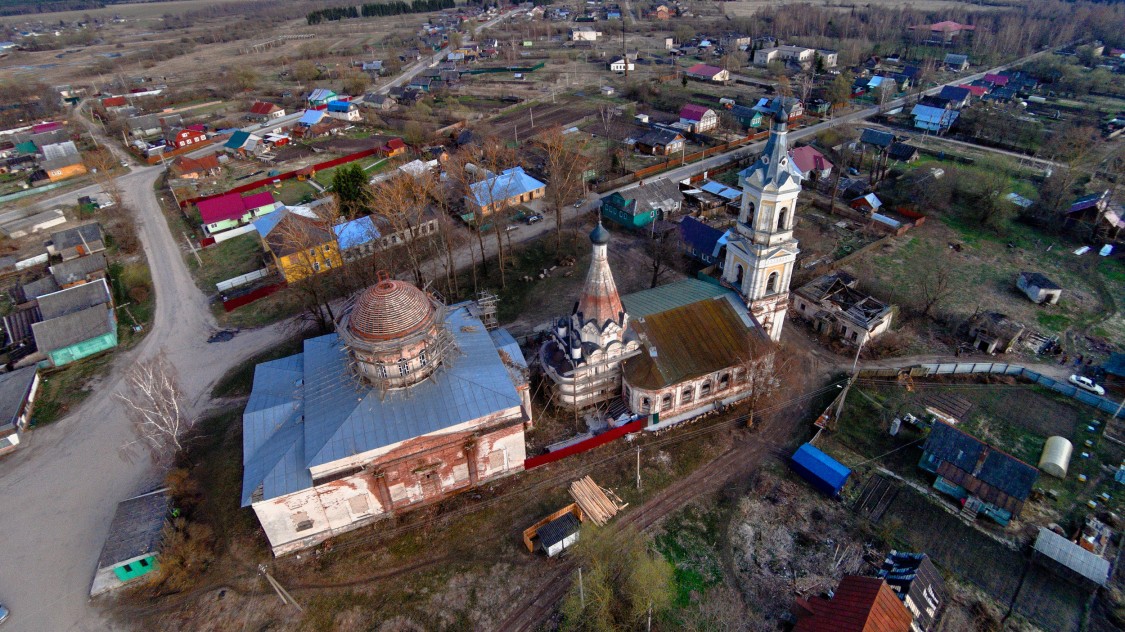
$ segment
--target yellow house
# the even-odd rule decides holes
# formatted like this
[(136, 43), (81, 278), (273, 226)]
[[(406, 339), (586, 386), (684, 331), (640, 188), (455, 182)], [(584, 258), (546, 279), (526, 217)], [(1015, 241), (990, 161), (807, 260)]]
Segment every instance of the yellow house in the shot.
[(296, 282), (316, 274), (342, 267), (343, 261), (334, 232), (322, 221), (283, 210), (276, 214), (281, 216), (275, 221), (259, 227), (264, 247), (269, 253), (286, 282)]

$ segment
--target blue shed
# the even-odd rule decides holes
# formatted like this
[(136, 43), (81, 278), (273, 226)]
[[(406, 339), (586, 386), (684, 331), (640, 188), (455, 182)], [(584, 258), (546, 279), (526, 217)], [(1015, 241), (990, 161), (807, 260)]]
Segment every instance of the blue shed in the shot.
[(791, 468), (819, 491), (833, 497), (837, 497), (852, 471), (811, 444), (806, 443), (797, 450), (792, 457), (790, 463)]

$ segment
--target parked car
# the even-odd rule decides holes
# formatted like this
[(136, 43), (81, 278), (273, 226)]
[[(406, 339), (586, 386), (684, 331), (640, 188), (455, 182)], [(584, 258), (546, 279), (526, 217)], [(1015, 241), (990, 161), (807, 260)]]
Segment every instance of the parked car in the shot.
[(10, 611), (4, 605), (0, 604), (0, 623), (4, 622), (8, 619), (10, 615)]
[(505, 232), (510, 232), (515, 230), (519, 228), (519, 226), (515, 224), (512, 224), (505, 227)]
[(539, 214), (535, 214), (526, 218), (525, 222), (529, 225), (536, 223), (544, 219), (543, 215)]
[(1072, 375), (1068, 378), (1070, 383), (1082, 389), (1096, 394), (1100, 396), (1104, 395), (1105, 391), (1103, 387), (1097, 384), (1087, 377), (1075, 375)]
[(580, 199), (574, 203), (574, 208), (578, 209), (579, 208), (585, 203), (585, 200), (581, 199)]

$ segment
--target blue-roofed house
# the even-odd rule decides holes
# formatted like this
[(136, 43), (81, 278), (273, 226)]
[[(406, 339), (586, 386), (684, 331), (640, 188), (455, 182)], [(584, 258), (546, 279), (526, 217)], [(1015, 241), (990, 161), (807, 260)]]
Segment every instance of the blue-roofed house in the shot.
[(448, 306), (408, 283), (384, 278), (352, 300), (337, 323), (336, 333), (305, 340), (302, 353), (261, 364), (256, 368), (252, 393), (243, 416), (244, 477), (240, 504), (253, 508), (276, 555), (293, 552), (381, 519), (436, 502), (458, 492), (521, 471), (525, 457), (524, 428), (532, 422), (526, 371), (527, 363), (514, 339), (501, 330), (488, 332), (473, 302)]
[(337, 93), (329, 89), (321, 88), (316, 88), (310, 92), (307, 98), (307, 101), (310, 107), (314, 108), (326, 106), (327, 103), (337, 98)]
[(693, 217), (685, 216), (680, 223), (681, 241), (685, 252), (688, 256), (708, 266), (718, 264), (721, 270), (725, 258), (723, 250), (730, 233), (713, 227)]
[(921, 469), (936, 475), (934, 488), (953, 497), (963, 505), (963, 515), (974, 517), (981, 513), (1004, 526), (1014, 517), (1018, 517), (1038, 477), (1036, 468), (990, 446), (942, 421), (936, 421), (923, 448), (923, 455), (919, 463)]
[(968, 105), (971, 99), (972, 93), (968, 88), (960, 86), (947, 86), (943, 87), (937, 96), (938, 100), (947, 104), (954, 109), (959, 110)]
[(373, 255), (375, 251), (379, 249), (381, 234), (370, 216), (365, 216), (333, 226), (333, 228), (342, 257), (345, 262), (353, 261)]
[(333, 100), (328, 103), (326, 110), (329, 117), (352, 122), (360, 121), (362, 117), (358, 105), (355, 103), (339, 100)]
[(941, 133), (947, 131), (953, 124), (959, 116), (959, 111), (952, 109), (947, 109), (919, 104), (914, 106), (911, 112), (914, 122), (914, 126), (919, 129)]
[(466, 209), (485, 217), (507, 208), (543, 197), (546, 185), (526, 173), (523, 168), (518, 166), (506, 170), (497, 175), (489, 177), (470, 185), (470, 195), (465, 197)]
[(319, 123), (326, 115), (324, 111), (318, 110), (310, 110), (305, 111), (299, 119), (297, 123), (299, 126), (310, 127)]

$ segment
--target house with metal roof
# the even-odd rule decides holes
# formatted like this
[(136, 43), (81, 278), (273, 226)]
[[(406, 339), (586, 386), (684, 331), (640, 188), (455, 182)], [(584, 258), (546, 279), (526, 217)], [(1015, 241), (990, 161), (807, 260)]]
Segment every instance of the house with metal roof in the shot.
[(700, 63), (692, 66), (684, 71), (685, 76), (689, 78), (703, 81), (726, 82), (730, 80), (730, 73), (726, 69), (706, 64)]
[(277, 105), (272, 103), (259, 101), (253, 103), (249, 110), (249, 116), (255, 120), (264, 121), (272, 119), (280, 118), (285, 116), (285, 110)]
[(870, 145), (880, 150), (887, 150), (896, 139), (893, 133), (868, 128), (864, 128), (861, 133), (859, 141), (864, 144)]
[(104, 234), (99, 222), (92, 222), (75, 227), (52, 233), (47, 244), (47, 251), (49, 255), (61, 257), (65, 261), (104, 251), (106, 247)]
[(793, 611), (797, 620), (792, 632), (911, 632), (912, 615), (882, 578), (846, 576), (828, 597), (799, 598)]
[(719, 230), (691, 216), (685, 216), (680, 223), (681, 241), (685, 254), (706, 266), (718, 264), (721, 268), (725, 259), (723, 251), (729, 231)]
[(889, 330), (893, 317), (894, 307), (858, 290), (858, 279), (842, 271), (835, 271), (814, 280), (796, 290), (793, 295), (793, 306), (799, 317), (811, 323), (816, 332), (833, 337), (853, 345), (861, 345)]
[(97, 564), (97, 568), (90, 592), (91, 597), (117, 589), (156, 570), (164, 527), (171, 509), (171, 500), (166, 489), (159, 489), (125, 500), (118, 504)]
[(668, 155), (683, 151), (685, 147), (685, 137), (677, 131), (657, 128), (649, 131), (635, 141), (634, 146), (637, 151), (652, 155)]
[(107, 266), (107, 259), (102, 252), (91, 255), (68, 260), (52, 265), (48, 268), (57, 289), (67, 288), (77, 284), (86, 283), (105, 277)]
[(364, 216), (333, 226), (333, 230), (343, 262), (348, 262), (371, 256), (377, 250), (380, 243), (381, 233), (370, 216)]
[(943, 60), (943, 65), (947, 68), (951, 70), (960, 72), (966, 70), (969, 66), (968, 56), (962, 54), (948, 53)]
[(332, 90), (324, 88), (316, 88), (311, 91), (306, 100), (308, 104), (311, 108), (324, 107), (329, 102), (337, 99), (337, 93)]
[(967, 88), (959, 86), (948, 86), (943, 86), (937, 97), (939, 101), (955, 110), (959, 110), (968, 105), (972, 96), (972, 91)]
[(284, 205), (275, 201), (271, 192), (265, 191), (248, 195), (242, 195), (238, 193), (230, 193), (216, 197), (199, 201), (196, 205), (199, 211), (204, 230), (209, 235), (232, 229), (280, 209)]
[(947, 131), (959, 117), (960, 111), (950, 108), (942, 108), (921, 104), (917, 104), (912, 108), (911, 113), (915, 128), (940, 133)]
[(338, 100), (328, 101), (326, 109), (327, 114), (329, 117), (351, 122), (359, 121), (362, 117), (357, 104), (347, 101)]
[(834, 165), (820, 152), (809, 144), (791, 149), (789, 155), (793, 163), (802, 173), (805, 179), (813, 181), (830, 177)]
[(21, 433), (27, 429), (30, 419), (33, 405), (40, 383), (37, 366), (30, 366), (0, 374), (0, 456), (16, 449), (21, 441)]
[(253, 508), (276, 555), (311, 547), (331, 537), (431, 503), (523, 470), (525, 425), (532, 422), (525, 361), (516, 346), (501, 344), (486, 328), (475, 302), (448, 306), (413, 285), (385, 277), (349, 301), (332, 334), (305, 340), (302, 353), (257, 365), (252, 393), (243, 415), (243, 449), (244, 471), (241, 504)]
[(335, 233), (325, 220), (315, 216), (311, 217), (284, 209), (274, 214), (276, 218), (268, 216), (257, 221), (255, 226), (259, 233), (264, 250), (271, 256), (275, 266), (287, 282), (293, 283), (312, 276), (342, 267), (343, 263)]
[(117, 323), (111, 295), (104, 279), (38, 297), (38, 301), (43, 320), (32, 325), (32, 331), (38, 350), (46, 356), (54, 366), (61, 366), (114, 347), (118, 344)]
[(716, 112), (708, 107), (694, 104), (687, 104), (681, 107), (679, 115), (680, 122), (688, 126), (695, 133), (700, 133), (712, 130), (718, 125), (718, 116)]
[(911, 626), (911, 632), (929, 632), (935, 628), (948, 598), (948, 593), (944, 579), (926, 553), (910, 553), (891, 550), (877, 572), (877, 577), (884, 579), (914, 617)]
[(614, 193), (601, 199), (601, 216), (629, 229), (636, 229), (648, 226), (654, 221), (666, 219), (680, 212), (683, 204), (683, 197), (678, 184), (666, 178), (642, 181), (639, 185)]
[(936, 421), (924, 446), (923, 455), (919, 463), (921, 469), (936, 475), (934, 488), (962, 502), (962, 514), (973, 520), (981, 513), (1002, 525), (1007, 525), (1012, 518), (1018, 517), (1038, 477), (1038, 469), (990, 446), (942, 421)]
[(747, 128), (756, 128), (761, 127), (763, 120), (763, 112), (754, 108), (736, 104), (731, 107), (729, 111), (732, 116), (742, 125)]
[(545, 193), (546, 185), (526, 173), (522, 167), (517, 166), (508, 169), (497, 175), (490, 176), (470, 185), (470, 195), (465, 196), (465, 207), (479, 217), (486, 217), (498, 211), (543, 197)]

